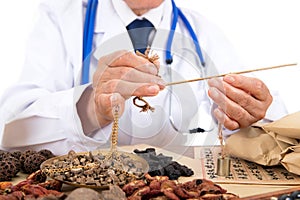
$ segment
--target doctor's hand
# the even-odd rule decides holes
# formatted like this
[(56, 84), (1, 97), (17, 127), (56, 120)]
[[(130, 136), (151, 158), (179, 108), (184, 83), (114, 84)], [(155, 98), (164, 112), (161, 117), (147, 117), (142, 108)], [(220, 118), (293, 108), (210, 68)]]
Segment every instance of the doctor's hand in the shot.
[(264, 118), (266, 112), (272, 101), (272, 97), (266, 85), (262, 81), (258, 79), (235, 74), (232, 74), (224, 76), (223, 80), (219, 79), (210, 79), (208, 83), (210, 87), (208, 93), (212, 100), (217, 104), (217, 108), (213, 111), (214, 115), (218, 121), (222, 123), (227, 129), (232, 130), (249, 126), (254, 123)]
[[(125, 100), (133, 96), (156, 96), (164, 87), (164, 81), (158, 76), (157, 76), (159, 68), (159, 62), (156, 61), (152, 63), (145, 58), (136, 55), (135, 53), (126, 51), (119, 51), (100, 58), (98, 62), (98, 66), (96, 72), (94, 73), (92, 87), (86, 91), (88, 98), (88, 103), (87, 107), (89, 119), (85, 126), (83, 122), (82, 124), (85, 133), (90, 132), (105, 126), (113, 121), (113, 110), (114, 106), (119, 106), (119, 117), (124, 112)], [(81, 122), (86, 121), (83, 116), (79, 114)]]

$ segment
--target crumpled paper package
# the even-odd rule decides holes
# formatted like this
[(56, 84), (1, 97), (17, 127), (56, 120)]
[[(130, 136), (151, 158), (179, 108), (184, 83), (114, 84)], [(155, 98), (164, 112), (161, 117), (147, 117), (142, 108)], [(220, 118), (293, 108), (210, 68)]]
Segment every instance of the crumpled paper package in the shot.
[(300, 175), (300, 145), (296, 146), (292, 146), (288, 148), (282, 153), (282, 157), (281, 164), (290, 172)]
[(272, 122), (268, 124), (263, 125), (263, 129), (268, 132), (273, 132), (283, 136), (290, 137), (288, 138), (300, 139), (300, 112), (296, 112), (296, 113), (291, 114), (284, 117), (276, 121)]
[(270, 123), (264, 124), (257, 124), (251, 127), (246, 128), (240, 130), (226, 139), (225, 152), (230, 155), (234, 156), (253, 162), (263, 165), (268, 166), (272, 166), (281, 164), (289, 171), (300, 175), (300, 145), (299, 141), (300, 137), (300, 112), (297, 112), (286, 116), (276, 121)]

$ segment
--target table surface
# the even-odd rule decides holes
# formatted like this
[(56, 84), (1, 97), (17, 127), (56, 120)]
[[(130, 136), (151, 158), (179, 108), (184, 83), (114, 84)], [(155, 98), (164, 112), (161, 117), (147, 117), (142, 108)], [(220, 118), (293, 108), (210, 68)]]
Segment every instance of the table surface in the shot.
[[(250, 184), (238, 184), (216, 183), (225, 189), (230, 193), (233, 193), (237, 195), (242, 198), (245, 198), (249, 196), (257, 195), (272, 192), (288, 189), (295, 188), (299, 189), (299, 186), (270, 185)], [(194, 159), (194, 147), (179, 147), (169, 146), (162, 149), (158, 148), (160, 153), (161, 152), (166, 155), (173, 156), (173, 159), (178, 161), (180, 163), (188, 166), (194, 170), (195, 175), (191, 177), (180, 177), (179, 182), (185, 182), (197, 178), (197, 168), (199, 168), (198, 164), (197, 159)], [(145, 145), (141, 144), (143, 145), (139, 145), (119, 147), (119, 150), (124, 151), (131, 152), (135, 149), (144, 149), (149, 147), (149, 145)], [(18, 173), (20, 174), (13, 179), (13, 183), (18, 183), (19, 181), (24, 180), (27, 175)], [(71, 185), (64, 187), (67, 192), (73, 189)]]

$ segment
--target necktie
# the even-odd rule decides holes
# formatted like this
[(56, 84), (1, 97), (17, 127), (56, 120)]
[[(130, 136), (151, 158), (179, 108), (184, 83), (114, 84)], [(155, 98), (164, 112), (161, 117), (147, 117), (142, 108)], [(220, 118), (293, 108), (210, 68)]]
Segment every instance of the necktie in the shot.
[(150, 23), (147, 19), (143, 19), (141, 20), (137, 19), (132, 22), (126, 27), (128, 31), (130, 37), (135, 50), (136, 51), (137, 50), (141, 52), (142, 53), (144, 53), (148, 45), (149, 35), (150, 33), (154, 28), (151, 22)]

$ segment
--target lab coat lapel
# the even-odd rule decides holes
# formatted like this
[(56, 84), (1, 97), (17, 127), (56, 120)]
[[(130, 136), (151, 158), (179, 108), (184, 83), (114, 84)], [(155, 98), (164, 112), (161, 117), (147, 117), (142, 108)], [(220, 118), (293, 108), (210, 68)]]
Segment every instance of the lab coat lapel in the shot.
[(159, 71), (159, 74), (162, 76), (167, 76), (166, 68), (164, 67), (165, 63), (165, 52), (167, 41), (170, 31), (171, 22), (172, 16), (172, 6), (171, 1), (165, 1), (163, 18), (156, 31), (156, 33), (152, 43), (151, 48), (153, 50), (159, 55), (161, 64), (162, 65)]
[(113, 52), (119, 50), (132, 50), (133, 48), (131, 41), (128, 34), (125, 26), (119, 16), (116, 12), (110, 12), (114, 9), (111, 1), (101, 1), (101, 3), (99, 2), (96, 22), (95, 29), (95, 35), (98, 35), (97, 39), (99, 39), (98, 43), (99, 47), (97, 47), (94, 55), (98, 60), (102, 56)]
[(73, 84), (78, 85), (80, 82), (80, 77), (82, 65), (82, 52), (83, 44), (82, 46), (83, 34), (83, 21), (83, 17), (82, 13), (83, 7), (82, 0), (70, 0), (68, 5), (61, 14), (61, 26), (60, 26), (63, 39), (64, 39), (66, 48), (67, 56), (69, 56), (70, 62), (72, 63), (74, 70), (75, 83)]

